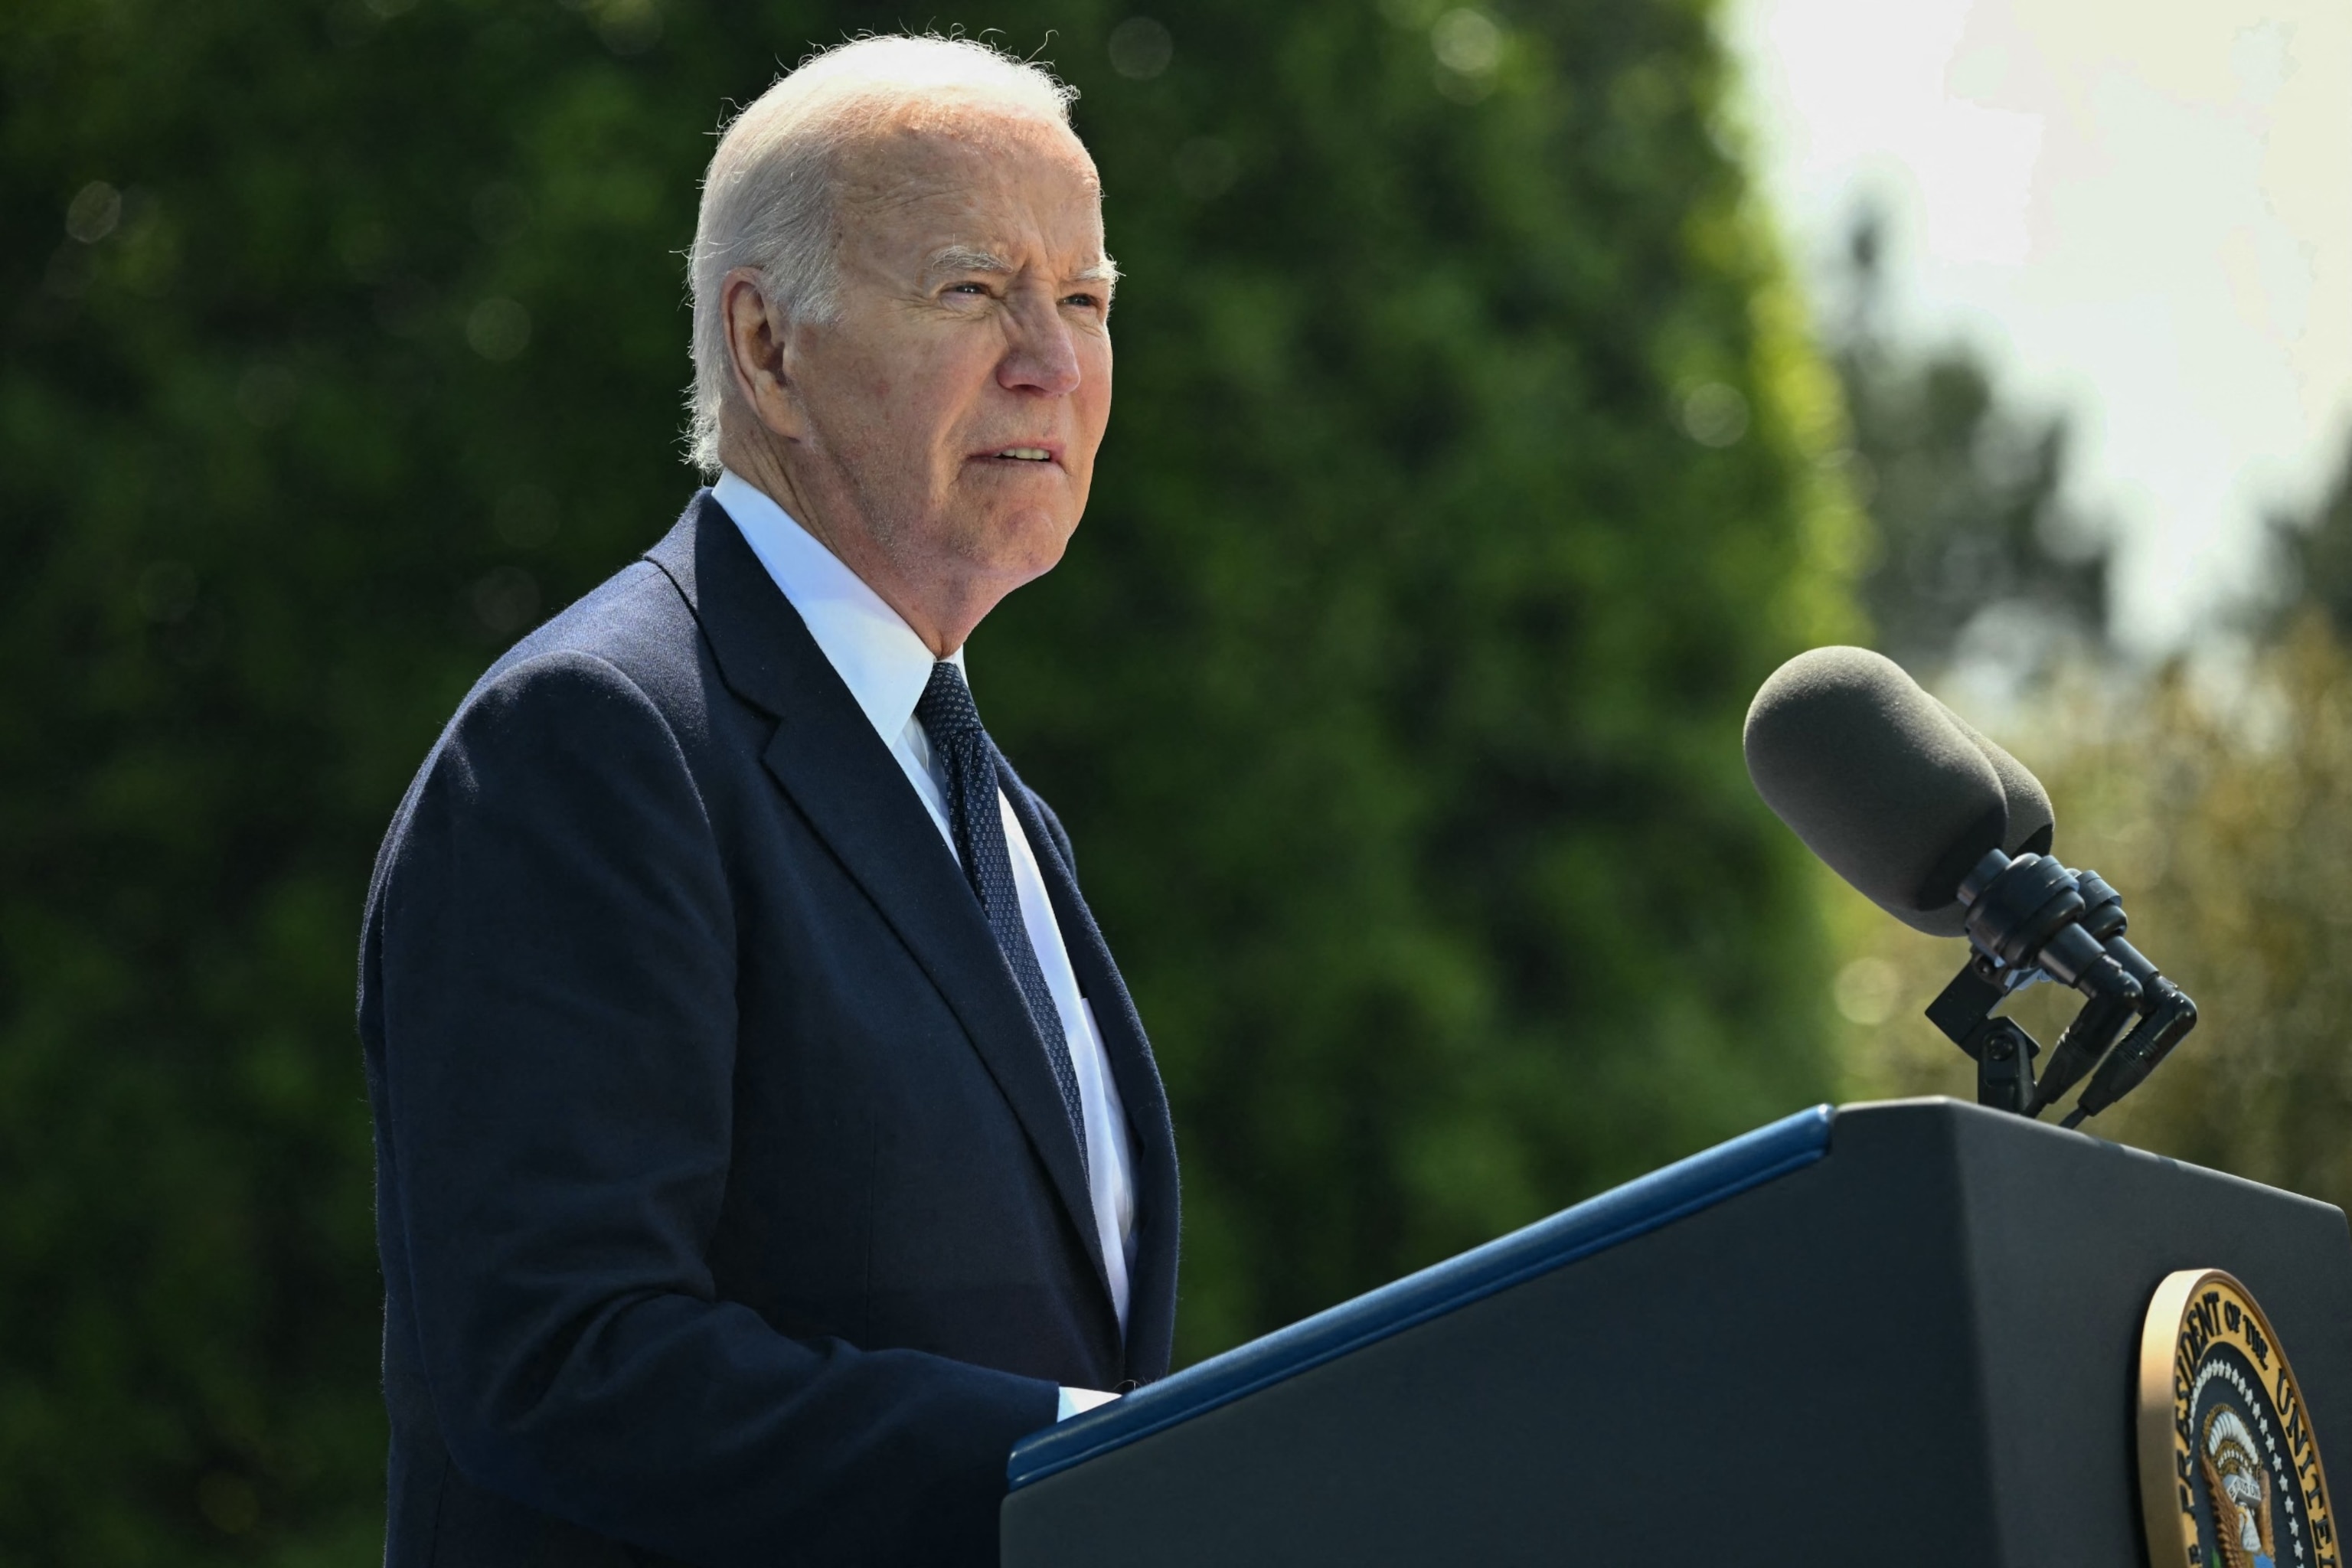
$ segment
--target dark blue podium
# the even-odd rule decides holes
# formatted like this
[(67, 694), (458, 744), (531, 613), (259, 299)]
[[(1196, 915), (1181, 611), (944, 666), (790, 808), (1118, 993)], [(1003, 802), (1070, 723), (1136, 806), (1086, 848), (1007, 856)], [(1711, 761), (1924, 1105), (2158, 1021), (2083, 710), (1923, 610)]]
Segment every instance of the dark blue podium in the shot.
[(2226, 1268), (2257, 1295), (2292, 1355), (2322, 1436), (2352, 1430), (2352, 1234), (2336, 1207), (2021, 1119), (1937, 1099), (1808, 1110), (1024, 1439), (1013, 1453), (1001, 1530), (1005, 1566), (1601, 1563), (1991, 1564), (2135, 1568), (2144, 1563), (2134, 1465), (2135, 1382), (2141, 1322), (2158, 1281), (2179, 1268)]

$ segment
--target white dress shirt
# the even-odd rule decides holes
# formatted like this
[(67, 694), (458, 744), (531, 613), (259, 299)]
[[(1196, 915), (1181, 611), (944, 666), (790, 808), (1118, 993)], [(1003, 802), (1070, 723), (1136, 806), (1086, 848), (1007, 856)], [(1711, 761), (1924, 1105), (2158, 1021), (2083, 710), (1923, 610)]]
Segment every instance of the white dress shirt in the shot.
[[(935, 774), (929, 742), (914, 710), (930, 678), (935, 658), (929, 647), (876, 592), (757, 487), (727, 470), (714, 488), (714, 497), (731, 518), (900, 766), (953, 856), (956, 852), (941, 779)], [(1123, 1105), (1111, 1074), (1090, 1003), (1081, 994), (1034, 851), (1010, 804), (999, 790), (999, 808), (1024, 927), (1061, 1020), (1079, 1089), (1097, 1232), (1122, 1335), (1128, 1322), (1134, 1248), (1132, 1155)], [(950, 658), (962, 670), (962, 648)]]

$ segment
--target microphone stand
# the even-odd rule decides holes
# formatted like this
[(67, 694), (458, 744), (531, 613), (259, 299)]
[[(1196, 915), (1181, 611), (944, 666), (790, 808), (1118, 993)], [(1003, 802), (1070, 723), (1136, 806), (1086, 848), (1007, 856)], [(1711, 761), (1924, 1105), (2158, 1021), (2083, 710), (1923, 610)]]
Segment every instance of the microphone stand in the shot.
[[(2106, 1109), (2144, 1080), (2196, 1024), (2194, 1003), (2123, 938), (2127, 923), (2117, 892), (2094, 871), (2074, 872), (2049, 857), (2025, 853), (2012, 859), (1996, 848), (1987, 853), (1958, 886), (1971, 952), (1968, 962), (1927, 1010), (1928, 1020), (1977, 1062), (1979, 1104), (2037, 1119), (2096, 1066), (2097, 1072), (2063, 1124), (2071, 1128)], [(2087, 1001), (2064, 1031), (2038, 1085), (2033, 1064), (2042, 1048), (2018, 1023), (1991, 1012), (2010, 994), (2045, 978), (2081, 991)]]
[(1984, 955), (1972, 952), (1968, 963), (1925, 1011), (1928, 1019), (1978, 1064), (1978, 1104), (2029, 1117), (2037, 1096), (2033, 1063), (2042, 1048), (2014, 1019), (1991, 1016), (1991, 1009), (2016, 989), (2031, 983), (2028, 971), (2004, 971)]

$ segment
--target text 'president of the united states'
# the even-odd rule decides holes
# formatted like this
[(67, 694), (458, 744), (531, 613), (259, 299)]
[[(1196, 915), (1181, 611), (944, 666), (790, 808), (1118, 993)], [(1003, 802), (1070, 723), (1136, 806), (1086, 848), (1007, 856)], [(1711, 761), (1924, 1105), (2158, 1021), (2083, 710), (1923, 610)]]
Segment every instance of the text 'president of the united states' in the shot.
[(1177, 1168), (1167, 1108), (1145, 1034), (1080, 890), (1064, 829), (992, 744), (963, 673), (965, 639), (1003, 596), (1055, 565), (1080, 519), (1111, 401), (1111, 289), (1097, 175), (1051, 76), (970, 42), (880, 37), (841, 47), (793, 70), (731, 123), (709, 169), (692, 260), (695, 460), (717, 479), (645, 555), (512, 647), (464, 699), (397, 810), (365, 909), (359, 1012), (376, 1130), (390, 1455), (390, 1564), (954, 1563), (992, 1561), (1007, 1449), (1023, 1434), (1167, 1367), (1176, 1291)]

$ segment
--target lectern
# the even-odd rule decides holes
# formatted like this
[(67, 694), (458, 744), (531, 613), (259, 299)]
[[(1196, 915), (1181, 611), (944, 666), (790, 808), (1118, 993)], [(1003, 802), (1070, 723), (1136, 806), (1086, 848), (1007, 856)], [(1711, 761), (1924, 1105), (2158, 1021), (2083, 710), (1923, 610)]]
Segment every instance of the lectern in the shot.
[[(2226, 1269), (2261, 1305), (2298, 1379), (2302, 1417), (2325, 1440), (2352, 1444), (2352, 1237), (2338, 1208), (2021, 1118), (1936, 1099), (1808, 1110), (1025, 1439), (1013, 1452), (1001, 1531), (1006, 1568), (1398, 1564), (1944, 1564), (2136, 1568), (2150, 1561), (2136, 1446), (2144, 1331), (2158, 1289), (2187, 1269)], [(2336, 1558), (2285, 1499), (2262, 1535), (2278, 1568), (2326, 1568)], [(2243, 1428), (2255, 1450), (2271, 1432), (2259, 1415)], [(2181, 1508), (2197, 1495), (2184, 1458)]]

